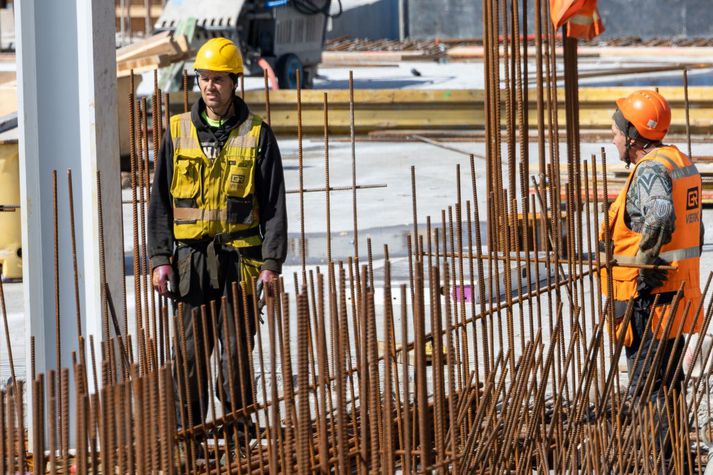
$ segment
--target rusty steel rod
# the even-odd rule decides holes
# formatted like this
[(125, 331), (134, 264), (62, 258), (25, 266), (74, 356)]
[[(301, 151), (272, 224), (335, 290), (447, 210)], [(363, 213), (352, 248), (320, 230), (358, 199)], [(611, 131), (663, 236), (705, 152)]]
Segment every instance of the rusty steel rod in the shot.
[[(684, 335), (683, 320), (660, 319), (647, 331), (677, 337), (665, 352), (662, 345), (636, 355), (633, 369), (654, 367), (684, 382), (688, 395), (667, 389), (662, 407), (647, 401), (654, 391), (653, 370), (627, 388), (618, 371), (624, 336), (613, 332), (613, 305), (605, 304), (601, 294), (612, 295), (612, 268), (677, 270), (673, 267), (619, 263), (609, 253), (597, 253), (596, 236), (611, 244), (606, 157), (580, 160), (576, 41), (564, 35), (562, 55), (546, 2), (483, 0), (485, 139), (482, 169), (476, 171), (475, 154), (468, 153), (472, 196), (463, 195), (460, 161), (452, 169), (448, 202), (437, 206), (434, 220), (418, 213), (431, 206), (429, 189), (414, 165), (409, 170), (411, 181), (410, 225), (402, 254), (385, 244), (379, 256), (374, 238), (359, 232), (357, 190), (386, 188), (386, 184), (357, 184), (356, 135), (358, 130), (353, 73), (348, 76), (352, 185), (333, 186), (329, 96), (323, 92), (324, 183), (308, 184), (303, 146), (301, 81), (296, 92), (298, 173), (299, 220), (299, 271), (278, 279), (259, 303), (255, 277), (226, 282), (227, 293), (188, 314), (181, 303), (150, 295), (146, 208), (151, 194), (150, 149), (155, 155), (170, 124), (167, 95), (161, 95), (156, 71), (151, 105), (130, 93), (129, 126), (134, 255), (135, 325), (120, 327), (103, 269), (102, 319), (105, 325), (99, 362), (94, 353), (94, 335), (89, 335), (91, 362), (87, 362), (80, 308), (71, 173), (68, 177), (78, 339), (76, 351), (63, 369), (57, 347), (57, 369), (35, 372), (34, 346), (26, 386), (17, 380), (10, 348), (11, 385), (0, 386), (0, 472), (28, 469), (24, 435), (33, 435), (33, 445), (35, 472), (198, 473), (440, 473), (621, 472), (702, 471), (705, 450), (687, 450), (700, 437), (709, 383), (684, 371), (680, 352), (706, 367), (713, 351)], [(306, 193), (323, 192), (326, 224), (325, 260), (316, 266), (307, 263)], [(345, 254), (332, 240), (334, 192), (352, 190), (352, 250)], [(703, 335), (713, 319), (709, 277), (699, 303), (677, 297), (669, 310), (698, 319)], [(59, 285), (58, 198), (55, 190), (55, 285)], [(666, 443), (673, 449), (671, 460), (653, 436), (667, 423)], [(527, 59), (535, 60), (533, 103), (529, 103)], [(527, 53), (528, 20), (535, 24), (535, 55)], [(537, 121), (538, 138), (530, 152), (527, 131), (531, 120)], [(7, 346), (11, 343), (2, 283), (0, 292)], [(264, 74), (267, 123), (271, 121), (269, 82)], [(31, 406), (22, 407), (23, 388), (34, 397)], [(188, 78), (184, 73), (184, 110), (188, 110)], [(416, 134), (416, 138), (431, 145), (452, 147)], [(23, 426), (26, 411), (33, 413), (32, 427)], [(56, 287), (56, 323), (59, 330), (59, 291)], [(621, 324), (631, 323), (632, 301)], [(219, 352), (237, 356), (221, 363)]]

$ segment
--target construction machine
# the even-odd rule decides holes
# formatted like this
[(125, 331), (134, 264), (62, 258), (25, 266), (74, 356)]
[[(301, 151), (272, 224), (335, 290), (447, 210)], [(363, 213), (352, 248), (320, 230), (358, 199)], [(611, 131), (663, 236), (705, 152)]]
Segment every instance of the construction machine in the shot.
[(239, 44), (243, 54), (247, 75), (262, 75), (264, 69), (272, 69), (281, 89), (291, 89), (296, 87), (298, 70), (300, 73), (302, 87), (310, 87), (315, 77), (322, 53), (328, 19), (340, 15), (342, 6), (340, 0), (337, 13), (331, 14), (332, 0), (168, 0), (155, 26), (156, 31), (174, 30), (188, 19), (195, 19), (195, 31), (192, 36), (191, 45), (195, 51), (208, 39), (215, 37), (226, 37)]

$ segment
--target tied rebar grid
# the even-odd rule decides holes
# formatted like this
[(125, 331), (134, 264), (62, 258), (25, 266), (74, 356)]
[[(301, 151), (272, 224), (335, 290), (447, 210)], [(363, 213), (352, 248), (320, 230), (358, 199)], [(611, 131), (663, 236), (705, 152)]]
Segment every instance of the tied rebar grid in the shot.
[[(497, 473), (566, 472), (611, 473), (702, 473), (706, 459), (697, 443), (703, 427), (697, 416), (709, 389), (659, 347), (637, 355), (634, 365), (649, 369), (629, 399), (625, 382), (619, 380), (618, 358), (623, 350), (623, 335), (611, 331), (613, 309), (600, 298), (602, 287), (611, 292), (611, 278), (601, 282), (600, 269), (610, 270), (617, 263), (596, 251), (600, 222), (605, 225), (604, 241), (610, 242), (608, 213), (598, 214), (602, 199), (606, 212), (608, 187), (605, 154), (583, 161), (579, 155), (576, 39), (565, 38), (562, 58), (558, 57), (547, 2), (534, 1), (536, 109), (529, 118), (526, 44), (528, 1), (484, 0), (486, 143), (484, 158), (470, 156), (470, 185), (461, 183), (460, 165), (455, 167), (453, 203), (436, 216), (419, 217), (417, 199), (428, 199), (411, 167), (413, 227), (405, 260), (391, 257), (385, 245), (383, 267), (373, 259), (372, 242), (357, 230), (357, 181), (353, 75), (349, 76), (352, 185), (344, 188), (330, 186), (329, 99), (324, 93), (324, 186), (306, 188), (302, 174), (301, 99), (298, 91), (300, 230), (300, 273), (275, 280), (259, 305), (255, 282), (234, 282), (230, 295), (185, 315), (181, 304), (172, 318), (168, 303), (150, 293), (150, 267), (146, 255), (146, 207), (150, 192), (149, 148), (158, 149), (163, 122), (160, 95), (155, 79), (150, 109), (153, 141), (149, 141), (149, 103), (129, 97), (135, 292), (135, 334), (121, 334), (108, 285), (103, 286), (104, 337), (97, 356), (92, 335), (86, 348), (78, 304), (76, 319), (80, 333), (73, 361), (33, 376), (26, 386), (13, 378), (0, 392), (0, 473), (20, 471), (31, 465), (36, 473), (240, 473)], [(306, 265), (304, 192), (324, 192), (328, 227), (327, 262), (319, 267)], [(352, 190), (354, 254), (335, 258), (331, 245), (331, 193)], [(666, 387), (666, 405), (649, 402), (655, 384), (652, 367), (683, 378), (687, 393)], [(560, 174), (557, 65), (563, 65), (567, 182)], [(706, 365), (712, 350), (688, 338), (675, 340), (674, 347)], [(683, 307), (683, 314), (699, 315), (704, 333), (713, 317), (713, 306), (708, 304), (709, 274), (699, 308)], [(187, 333), (197, 335), (194, 366), (208, 378), (191, 387)], [(536, 169), (531, 171), (527, 133), (532, 118), (538, 130)], [(680, 337), (684, 325), (661, 319), (650, 330)], [(222, 345), (239, 355), (223, 372), (214, 350)], [(22, 392), (32, 391), (32, 428), (26, 428)], [(669, 457), (654, 436), (664, 423), (670, 427), (665, 441), (672, 449)], [(8, 348), (10, 344), (1, 282), (0, 299)], [(392, 269), (407, 262), (407, 277), (400, 281)], [(478, 190), (475, 172), (485, 175), (487, 187)], [(359, 239), (366, 243), (366, 262), (360, 261)], [(680, 292), (667, 310), (671, 315), (679, 308)], [(200, 405), (200, 415), (175, 408)], [(24, 435), (31, 431), (33, 439), (31, 458)], [(295, 295), (286, 290), (284, 278), (294, 281)], [(251, 401), (238, 408), (221, 401)], [(74, 215), (70, 176), (69, 218)], [(65, 213), (55, 200), (55, 216)], [(633, 316), (631, 302), (623, 323)], [(238, 335), (220, 342), (219, 334)], [(482, 236), (480, 218), (488, 224)]]

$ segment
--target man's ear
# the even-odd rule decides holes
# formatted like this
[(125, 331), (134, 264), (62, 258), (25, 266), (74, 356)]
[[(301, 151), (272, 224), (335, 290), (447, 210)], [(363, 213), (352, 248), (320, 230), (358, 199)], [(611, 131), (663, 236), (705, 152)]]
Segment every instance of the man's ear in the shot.
[(229, 76), (232, 80), (234, 84), (233, 89), (235, 91), (236, 91), (239, 85), (239, 75), (237, 74), (231, 73)]

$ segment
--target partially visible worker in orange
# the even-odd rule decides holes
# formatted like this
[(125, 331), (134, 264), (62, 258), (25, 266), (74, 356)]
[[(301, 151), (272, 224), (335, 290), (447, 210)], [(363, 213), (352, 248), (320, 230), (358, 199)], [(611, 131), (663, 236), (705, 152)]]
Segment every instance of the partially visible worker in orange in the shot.
[[(662, 142), (670, 126), (671, 110), (667, 101), (655, 91), (641, 90), (617, 100), (612, 125), (613, 140), (622, 161), (634, 166), (623, 188), (609, 211), (612, 258), (621, 264), (637, 264), (638, 268), (613, 266), (612, 271), (614, 313), (620, 325), (629, 299), (634, 298), (631, 324), (626, 328), (617, 328), (618, 335), (625, 331), (624, 341), (629, 373), (628, 395), (631, 403), (660, 405), (655, 443), (664, 464), (671, 454), (668, 414), (673, 414), (673, 406), (666, 410), (664, 404), (673, 404), (675, 396), (682, 391), (683, 371), (674, 378), (683, 354), (684, 339), (681, 334), (698, 332), (704, 320), (699, 305), (701, 301), (699, 262), (703, 241), (701, 198), (701, 176), (692, 161), (676, 147)], [(604, 295), (608, 293), (607, 275), (603, 270), (601, 285)], [(600, 234), (600, 245), (605, 243), (605, 228), (603, 224)], [(683, 290), (676, 305), (672, 305), (679, 289)], [(659, 356), (655, 358), (657, 350), (662, 344)], [(664, 389), (670, 395), (664, 398)], [(655, 267), (666, 266), (668, 270)]]

